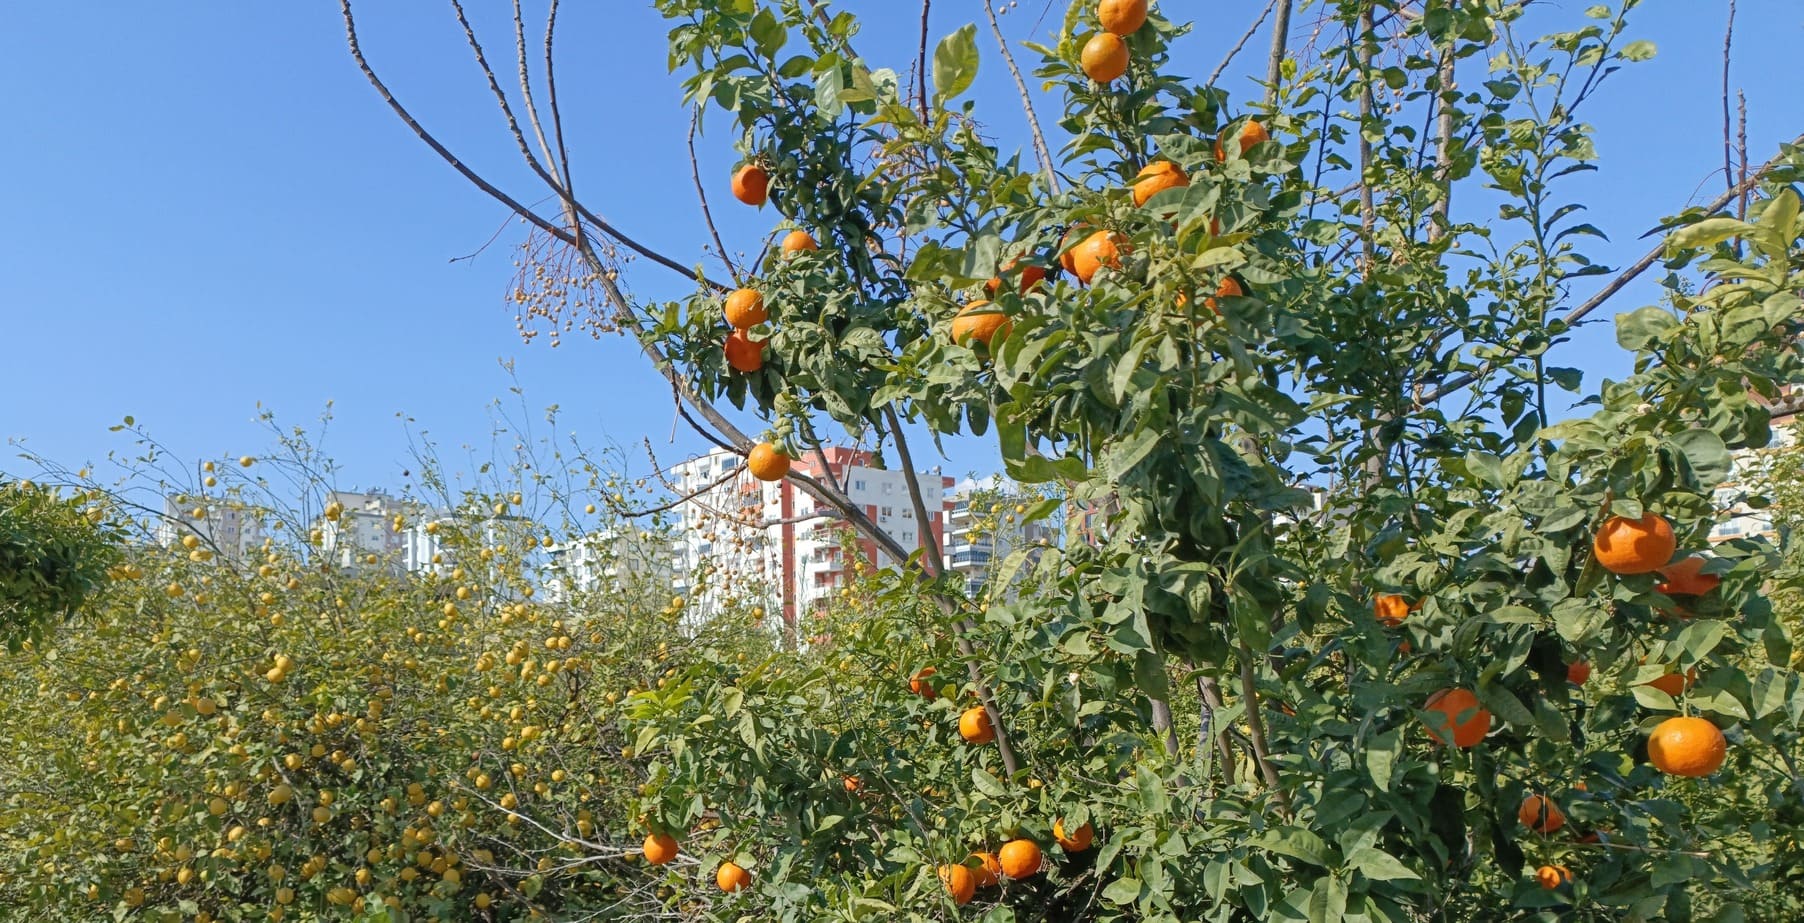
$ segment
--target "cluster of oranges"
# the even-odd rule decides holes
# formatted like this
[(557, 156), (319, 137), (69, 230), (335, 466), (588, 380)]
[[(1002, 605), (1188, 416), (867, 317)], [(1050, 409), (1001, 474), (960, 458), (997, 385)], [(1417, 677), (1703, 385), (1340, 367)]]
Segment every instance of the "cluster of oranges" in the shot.
[[(725, 298), (724, 313), (732, 330), (724, 346), (725, 357), (730, 368), (741, 373), (752, 373), (762, 369), (764, 353), (768, 340), (752, 339), (751, 330), (770, 319), (760, 292), (750, 287), (740, 287)], [(768, 201), (770, 175), (764, 167), (756, 163), (748, 163), (740, 167), (732, 176), (731, 187), (733, 196), (744, 204), (760, 207)], [(788, 233), (781, 242), (780, 251), (786, 257), (819, 249), (818, 243), (808, 232), (797, 229)]]
[[(1659, 574), (1663, 579), (1655, 590), (1670, 596), (1700, 596), (1720, 586), (1719, 576), (1702, 572), (1708, 561), (1703, 555), (1691, 555), (1674, 560), (1678, 543), (1669, 521), (1649, 511), (1636, 519), (1612, 515), (1598, 528), (1593, 539), (1593, 560), (1603, 569), (1618, 575)], [(1726, 760), (1727, 740), (1711, 721), (1697, 716), (1676, 716), (1656, 725), (1647, 742), (1648, 762), (1667, 775), (1697, 778), (1713, 774)], [(1471, 689), (1451, 687), (1432, 694), (1423, 707), (1435, 715), (1427, 721), (1429, 733), (1440, 742), (1464, 749), (1478, 745), (1490, 732), (1493, 717)], [(1545, 835), (1556, 832), (1566, 825), (1566, 817), (1557, 804), (1542, 794), (1532, 794), (1520, 805), (1518, 817), (1526, 828)], [(1396, 593), (1375, 595), (1372, 607), (1376, 621), (1388, 628), (1399, 627), (1419, 605)], [(1645, 684), (1676, 698), (1698, 677), (1694, 668), (1682, 675), (1675, 670)], [(1552, 890), (1572, 880), (1571, 871), (1563, 866), (1542, 866), (1535, 875), (1541, 885)], [(1580, 660), (1568, 664), (1567, 680), (1583, 686), (1593, 671), (1588, 661)]]

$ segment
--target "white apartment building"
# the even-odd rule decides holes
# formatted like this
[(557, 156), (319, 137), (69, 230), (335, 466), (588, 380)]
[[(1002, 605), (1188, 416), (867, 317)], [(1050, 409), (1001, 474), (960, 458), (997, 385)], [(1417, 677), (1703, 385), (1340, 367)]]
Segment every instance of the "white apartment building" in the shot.
[(542, 574), (546, 601), (567, 602), (575, 593), (634, 587), (648, 581), (668, 588), (677, 574), (673, 565), (673, 545), (669, 534), (663, 531), (623, 527), (605, 530), (551, 546), (545, 550), (546, 561)]
[[(260, 553), (265, 534), (261, 517), (256, 511), (218, 497), (208, 498), (183, 495), (166, 496), (163, 514), (155, 530), (156, 543), (166, 546), (176, 546), (184, 536), (195, 535), (227, 561), (243, 562)], [(205, 514), (198, 519), (192, 514), (198, 509)]]
[[(406, 523), (418, 517), (426, 509), (418, 503), (398, 500), (381, 491), (366, 492), (332, 491), (326, 497), (327, 505), (339, 504), (341, 511), (336, 521), (321, 517), (313, 527), (322, 532), (321, 555), (341, 568), (358, 568), (367, 566), (367, 555), (376, 554), (382, 566), (401, 569)], [(395, 529), (396, 516), (402, 517), (403, 529)]]
[[(731, 607), (760, 607), (780, 614), (786, 630), (793, 630), (801, 616), (829, 604), (850, 576), (853, 556), (884, 566), (896, 564), (872, 542), (853, 536), (837, 511), (820, 504), (789, 481), (761, 483), (742, 470), (742, 459), (734, 453), (717, 449), (674, 466), (668, 474), (671, 490), (692, 498), (678, 506), (671, 561), (676, 592), (685, 596), (691, 618), (703, 619)], [(928, 521), (918, 521), (903, 472), (874, 467), (870, 452), (833, 447), (795, 461), (796, 470), (837, 483), (866, 516), (906, 548), (924, 548), (943, 537), (952, 480), (934, 471), (919, 475)]]

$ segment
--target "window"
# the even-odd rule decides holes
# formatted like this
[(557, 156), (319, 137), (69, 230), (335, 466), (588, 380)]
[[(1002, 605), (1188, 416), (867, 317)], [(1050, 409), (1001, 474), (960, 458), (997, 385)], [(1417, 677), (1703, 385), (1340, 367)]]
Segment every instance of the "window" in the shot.
[(857, 491), (862, 491), (866, 489), (866, 484), (864, 480), (860, 479), (853, 482), (853, 489)]
[(886, 518), (891, 517), (893, 513), (892, 507), (885, 506), (880, 508), (880, 516)]
[(893, 493), (895, 485), (893, 481), (886, 481), (883, 485), (883, 493), (888, 494)]

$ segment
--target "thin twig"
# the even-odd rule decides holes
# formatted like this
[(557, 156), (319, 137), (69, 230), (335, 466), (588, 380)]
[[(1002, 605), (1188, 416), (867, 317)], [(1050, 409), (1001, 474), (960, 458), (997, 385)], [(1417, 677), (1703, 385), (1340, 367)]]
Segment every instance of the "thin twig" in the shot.
[(1728, 13), (1723, 46), (1721, 108), (1722, 112), (1722, 145), (1724, 180), (1726, 188), (1735, 191), (1736, 178), (1732, 165), (1732, 149), (1730, 95), (1730, 80), (1733, 36), (1736, 11), (1736, 0), (1728, 0)]
[(509, 99), (499, 84), (496, 74), (488, 63), (483, 49), (465, 12), (460, 0), (450, 0), (456, 18), (463, 30), (468, 44), (503, 114), (510, 133), (514, 138), (521, 154), (532, 171), (561, 192), (562, 186), (548, 172), (532, 150), (514, 113)]
[(1055, 194), (1059, 191), (1059, 184), (1055, 173), (1054, 164), (1048, 148), (1027, 87), (1004, 35), (994, 10), (993, 0), (984, 0), (984, 7), (990, 26), (1006, 65), (1017, 88), (1029, 129), (1036, 156), (1047, 182), (1049, 191)]
[[(1219, 63), (1204, 82), (1204, 86), (1213, 86), (1233, 60), (1257, 31), (1276, 6), (1282, 0), (1268, 0), (1266, 7)], [(1270, 95), (1268, 91), (1268, 104)], [(1274, 35), (1274, 41), (1278, 40)]]
[(576, 240), (568, 231), (553, 224), (518, 202), (473, 171), (424, 128), (394, 96), (376, 74), (361, 51), (349, 0), (340, 0), (341, 11), (346, 27), (348, 47), (354, 61), (382, 99), (410, 130), (457, 172), (483, 192), (505, 205), (522, 218), (561, 241), (575, 246)]
[(730, 258), (712, 217), (704, 186), (700, 178), (698, 162), (694, 142), (700, 115), (699, 107), (692, 115), (687, 135), (687, 145), (692, 171), (692, 176), (704, 222), (715, 244), (716, 253), (735, 284), (739, 284), (743, 276)]
[(544, 44), (544, 62), (548, 107), (551, 116), (557, 149), (557, 165), (560, 169), (565, 192), (573, 198), (575, 194), (573, 184), (572, 169), (565, 145), (561, 116), (557, 99), (554, 60), (554, 47), (555, 31), (560, 0), (550, 0), (547, 14)]
[[(558, 166), (558, 159), (552, 150), (540, 120), (536, 103), (533, 97), (527, 50), (526, 32), (520, 0), (513, 0), (513, 11), (518, 77), (522, 92), (523, 105), (543, 157), (556, 170)], [(560, 170), (558, 176), (560, 189), (564, 185)]]
[(1359, 194), (1364, 264), (1361, 271), (1362, 275), (1369, 274), (1375, 261), (1375, 212), (1371, 181), (1373, 150), (1367, 129), (1375, 108), (1371, 75), (1373, 16), (1372, 7), (1366, 4), (1359, 15), (1359, 32), (1354, 38), (1355, 54), (1361, 87), (1359, 99), (1359, 143), (1358, 147), (1360, 178)]

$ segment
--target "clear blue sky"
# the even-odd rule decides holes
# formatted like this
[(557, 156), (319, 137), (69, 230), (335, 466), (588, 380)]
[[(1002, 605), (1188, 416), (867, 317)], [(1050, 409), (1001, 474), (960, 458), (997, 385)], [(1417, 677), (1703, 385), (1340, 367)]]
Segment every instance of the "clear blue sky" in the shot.
[[(269, 440), (254, 421), (259, 401), (290, 423), (310, 423), (330, 399), (337, 415), (326, 447), (344, 465), (344, 486), (396, 486), (407, 461), (401, 411), (445, 445), (489, 444), (488, 404), (512, 385), (497, 362), (513, 359), (528, 406), (561, 405), (564, 425), (592, 443), (652, 439), (671, 460), (697, 443), (683, 433), (668, 447), (672, 409), (656, 378), (624, 340), (521, 343), (506, 303), (515, 229), (474, 260), (450, 262), (481, 247), (507, 216), (424, 149), (385, 108), (349, 60), (335, 4), (201, 0), (162, 4), (103, 1), (11, 5), (0, 28), (0, 174), (6, 178), (0, 205), (0, 438), (25, 437), (29, 448), (73, 465), (128, 446), (106, 427), (130, 413), (187, 458), (260, 452)], [(594, 209), (663, 251), (693, 262), (705, 237), (691, 191), (677, 78), (666, 74), (665, 25), (646, 2), (565, 3), (560, 74), (579, 186)], [(1626, 264), (1649, 245), (1635, 238), (1689, 194), (1707, 198), (1720, 188), (1719, 69), (1725, 4), (1700, 0), (1651, 0), (1633, 30), (1659, 44), (1659, 56), (1616, 77), (1586, 116), (1597, 125), (1603, 172), (1581, 180), (1592, 219), (1614, 237), (1605, 257)], [(525, 178), (446, 5), (365, 1), (360, 14), (365, 49), (397, 93), (468, 161), (519, 187)], [(1741, 0), (1734, 81), (1746, 89), (1754, 160), (1804, 127), (1804, 98), (1796, 90), (1797, 49), (1804, 46), (1804, 10), (1793, 0)], [(844, 5), (867, 16), (862, 48), (870, 58), (906, 69), (918, 14), (915, 4), (874, 0)], [(1204, 76), (1263, 3), (1223, 0), (1218, 29), (1200, 29), (1182, 71)], [(774, 217), (716, 199), (716, 214), (731, 246), (752, 247)], [(1558, 359), (1600, 375), (1624, 372), (1606, 328)], [(703, 176), (723, 200), (732, 139), (724, 130), (701, 139)], [(511, 68), (511, 39), (499, 3), (482, 3), (491, 60)], [(626, 278), (641, 295), (675, 296), (686, 289), (664, 270), (633, 264)], [(992, 451), (979, 441), (953, 446), (948, 472), (992, 467)], [(935, 5), (935, 39), (981, 13), (972, 2)], [(1013, 96), (992, 46), (986, 46), (978, 91)], [(994, 132), (1011, 146), (1021, 137), (1020, 116), (1005, 105), (985, 111)], [(1042, 3), (1030, 0), (1003, 18), (1012, 38), (1027, 38)], [(1258, 94), (1241, 69), (1228, 82), (1242, 98)], [(1618, 299), (1623, 310), (1652, 297), (1645, 286)], [(1262, 34), (1243, 59), (1256, 64)], [(19, 470), (9, 449), (0, 470)]]

